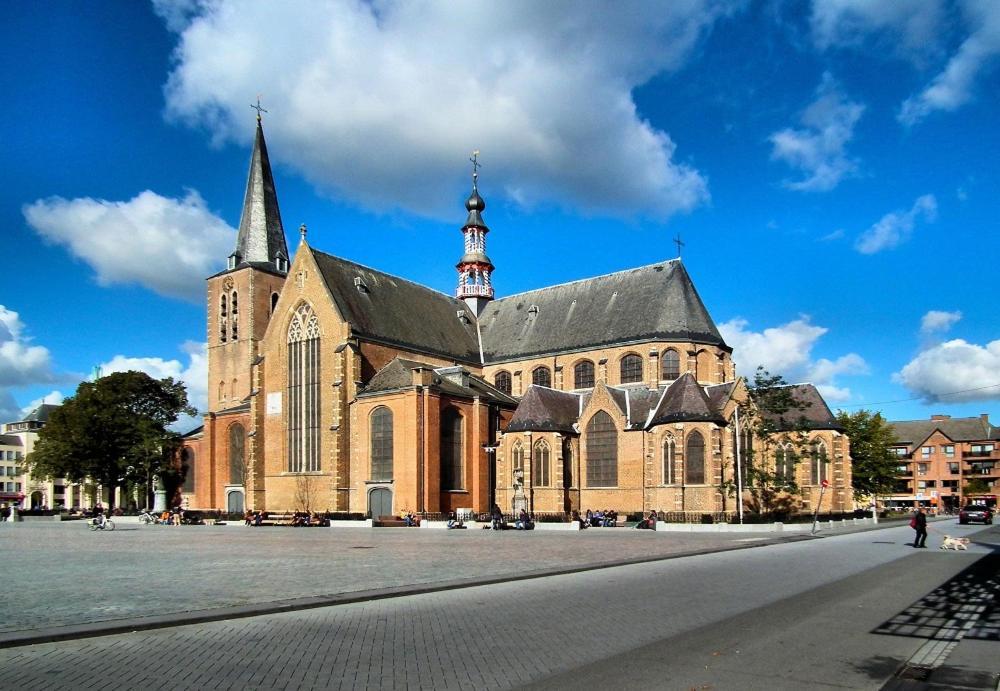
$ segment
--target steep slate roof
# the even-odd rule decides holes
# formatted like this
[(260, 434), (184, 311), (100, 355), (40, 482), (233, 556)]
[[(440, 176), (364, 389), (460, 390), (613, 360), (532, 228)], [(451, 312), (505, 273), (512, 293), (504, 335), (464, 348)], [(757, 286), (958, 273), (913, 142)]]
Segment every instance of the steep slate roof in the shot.
[(578, 420), (581, 407), (581, 394), (561, 391), (531, 384), (522, 398), (505, 432), (536, 431), (575, 432), (574, 425)]
[(980, 417), (974, 418), (951, 418), (936, 420), (894, 421), (889, 423), (900, 443), (905, 443), (912, 449), (922, 444), (934, 431), (939, 430), (950, 439), (957, 442), (966, 442), (990, 440), (1000, 438), (1000, 428), (994, 427)]
[[(344, 318), (350, 323), (354, 334), (380, 342), (451, 359), (460, 362), (480, 364), (480, 356), (475, 317), (464, 302), (421, 285), (312, 249), (323, 278)], [(355, 285), (355, 278), (362, 279), (363, 289)]]
[(274, 271), (276, 267), (276, 256), (280, 252), (287, 261), (289, 256), (280, 214), (275, 187), (260, 119), (258, 118), (254, 144), (235, 251), (240, 256), (238, 265), (247, 264), (258, 265), (262, 264)]
[(649, 422), (650, 426), (675, 422), (702, 421), (714, 422), (725, 425), (725, 421), (713, 406), (709, 396), (690, 373), (685, 373), (670, 384), (653, 413)]
[(843, 427), (837, 421), (823, 398), (814, 385), (808, 383), (789, 385), (792, 390), (793, 398), (807, 406), (802, 410), (790, 410), (784, 415), (779, 417), (762, 412), (767, 417), (773, 421), (777, 420), (782, 429), (791, 429), (801, 421), (803, 428), (811, 430), (826, 429), (844, 431)]
[(731, 396), (736, 387), (737, 381), (722, 383), (705, 387), (713, 409), (721, 411)]
[(34, 422), (45, 423), (47, 422), (52, 411), (60, 407), (58, 404), (48, 404), (44, 403), (31, 410), (23, 419), (11, 421), (11, 423), (24, 422)]
[(681, 340), (720, 346), (729, 349), (708, 313), (684, 267), (678, 259), (518, 294), (493, 301), (485, 307), (480, 319), (485, 362), (489, 363), (623, 343), (653, 340)]
[(461, 367), (438, 367), (425, 363), (397, 357), (377, 372), (359, 396), (369, 395), (409, 388), (413, 386), (413, 371), (417, 369), (433, 370), (435, 376), (432, 386), (444, 394), (467, 398), (479, 397), (491, 402), (513, 407), (517, 401)]

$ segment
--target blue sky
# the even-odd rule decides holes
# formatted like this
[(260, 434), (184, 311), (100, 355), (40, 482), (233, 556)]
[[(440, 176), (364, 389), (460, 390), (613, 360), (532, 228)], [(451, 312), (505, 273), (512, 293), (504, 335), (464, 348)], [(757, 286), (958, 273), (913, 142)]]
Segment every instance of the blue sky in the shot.
[(0, 410), (7, 421), (40, 400), (59, 401), (92, 371), (134, 368), (187, 381), (195, 404), (205, 404), (204, 278), (222, 268), (235, 240), (254, 128), (252, 103), (261, 94), (265, 129), (290, 249), (305, 222), (312, 246), (450, 292), (455, 285), (472, 149), (479, 149), (495, 286), (501, 295), (673, 258), (677, 234), (684, 240), (683, 260), (745, 374), (761, 364), (793, 381), (814, 381), (834, 408), (882, 410), (891, 420), (995, 412), (1000, 395), (1000, 332), (996, 318), (1000, 137), (1000, 3), (984, 0), (738, 2), (596, 3), (337, 3), (159, 0), (155, 2), (5, 3), (0, 33), (4, 182), (0, 196), (9, 277), (0, 300)]

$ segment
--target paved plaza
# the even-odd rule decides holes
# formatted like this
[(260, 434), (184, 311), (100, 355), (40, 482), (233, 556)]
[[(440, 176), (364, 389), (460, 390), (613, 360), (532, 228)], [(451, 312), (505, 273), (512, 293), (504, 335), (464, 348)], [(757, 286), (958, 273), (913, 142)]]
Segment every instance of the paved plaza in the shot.
[(0, 578), (8, 591), (19, 596), (0, 600), (0, 633), (12, 634), (47, 628), (248, 606), (371, 591), (382, 594), (411, 587), (519, 577), (606, 565), (804, 539), (800, 536), (775, 537), (775, 533), (686, 534), (614, 529), (592, 529), (580, 532), (542, 531), (427, 530), (409, 528), (350, 529), (223, 526), (140, 526), (134, 518), (125, 517), (114, 532), (89, 531), (84, 521), (0, 523), (0, 550), (17, 558), (0, 561)]
[[(918, 637), (876, 635), (875, 628), (925, 595), (928, 586), (912, 574), (923, 573), (928, 583), (939, 584), (996, 550), (997, 531), (983, 531), (967, 554), (914, 549), (907, 545), (913, 531), (900, 527), (702, 555), (299, 611), (0, 650), (5, 682), (13, 688), (274, 689), (319, 688), (504, 689), (536, 684), (541, 688), (877, 689), (926, 642)], [(494, 567), (516, 557), (532, 565), (571, 562), (570, 552), (637, 554), (688, 548), (727, 536), (671, 536), (617, 532), (574, 535), (459, 534), (390, 530), (349, 536), (316, 529), (284, 537), (276, 530), (226, 534), (169, 528), (135, 535), (140, 544), (168, 548), (150, 558), (161, 567), (187, 548), (219, 565), (227, 562), (244, 569), (255, 557), (248, 552), (273, 550), (258, 575), (276, 567), (278, 558), (292, 558), (316, 571), (344, 567), (353, 579), (386, 565), (375, 556), (380, 549), (393, 559), (404, 552), (423, 576), (464, 568), (462, 560), (478, 553)], [(110, 563), (125, 553), (110, 540), (82, 544), (79, 533), (55, 526), (30, 531), (82, 546), (105, 545)], [(971, 641), (962, 645), (980, 667), (995, 660), (995, 643)], [(280, 592), (291, 572), (277, 567), (267, 585)], [(292, 577), (286, 585), (302, 593), (310, 590)], [(362, 556), (347, 552), (357, 546), (371, 547)]]

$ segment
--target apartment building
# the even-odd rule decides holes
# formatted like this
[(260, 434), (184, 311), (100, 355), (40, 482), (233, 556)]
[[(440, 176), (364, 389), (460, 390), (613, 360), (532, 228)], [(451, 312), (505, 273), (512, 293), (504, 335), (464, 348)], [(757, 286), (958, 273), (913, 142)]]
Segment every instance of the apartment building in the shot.
[(1000, 489), (1000, 429), (990, 423), (987, 413), (978, 417), (954, 418), (948, 415), (932, 415), (929, 420), (903, 421), (890, 422), (898, 442), (893, 448), (899, 460), (899, 475), (894, 493), (887, 499), (887, 505), (905, 508), (920, 506), (933, 511), (941, 512), (955, 510), (966, 503), (971, 496), (991, 498), (995, 501)]

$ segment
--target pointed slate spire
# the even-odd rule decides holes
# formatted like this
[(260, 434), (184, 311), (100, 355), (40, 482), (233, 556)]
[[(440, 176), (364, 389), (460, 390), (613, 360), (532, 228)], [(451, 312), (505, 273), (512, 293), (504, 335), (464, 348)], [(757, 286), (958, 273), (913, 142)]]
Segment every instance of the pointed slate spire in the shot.
[(230, 257), (229, 269), (245, 263), (258, 264), (270, 264), (273, 269), (281, 273), (287, 273), (289, 256), (279, 210), (278, 202), (260, 117), (258, 111), (256, 133), (235, 252)]

